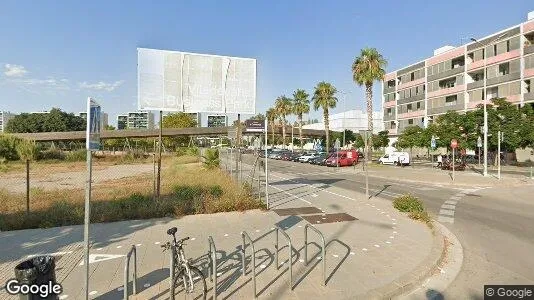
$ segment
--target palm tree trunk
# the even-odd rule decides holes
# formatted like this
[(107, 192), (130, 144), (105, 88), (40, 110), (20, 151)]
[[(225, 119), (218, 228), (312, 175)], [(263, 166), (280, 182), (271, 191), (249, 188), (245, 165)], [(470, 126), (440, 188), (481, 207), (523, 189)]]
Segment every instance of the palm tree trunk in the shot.
[(282, 140), (283, 145), (283, 149), (287, 148), (286, 147), (286, 123), (285, 116), (282, 120), (282, 132), (283, 142)]
[(326, 151), (328, 157), (329, 151), (330, 142), (329, 139), (329, 122), (328, 113), (328, 109), (325, 109), (323, 113), (324, 113), (325, 135), (326, 133)]
[(300, 145), (301, 150), (303, 149), (303, 145), (302, 130), (302, 113), (298, 115), (299, 129)]
[[(366, 94), (367, 106), (368, 122), (368, 126), (369, 136), (372, 136), (373, 130), (373, 111), (372, 94), (372, 90), (373, 84), (371, 83), (366, 83)], [(366, 151), (369, 152), (369, 149), (372, 149), (372, 139), (368, 139), (367, 143), (368, 147), (367, 147)], [(367, 153), (367, 159), (368, 157), (369, 153)]]

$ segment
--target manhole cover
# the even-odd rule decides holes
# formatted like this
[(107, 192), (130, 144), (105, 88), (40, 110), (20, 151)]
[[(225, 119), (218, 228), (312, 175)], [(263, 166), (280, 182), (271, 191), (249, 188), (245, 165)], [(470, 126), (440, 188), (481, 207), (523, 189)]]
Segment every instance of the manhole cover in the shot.
[(338, 222), (351, 221), (358, 220), (358, 219), (352, 216), (345, 213), (334, 213), (336, 214), (316, 215), (312, 215), (302, 216), (302, 218), (309, 222), (313, 224), (317, 224), (332, 223)]
[(321, 210), (315, 207), (294, 207), (296, 208), (276, 209), (272, 210), (277, 213), (280, 216), (296, 215), (305, 214), (310, 214), (321, 213)]

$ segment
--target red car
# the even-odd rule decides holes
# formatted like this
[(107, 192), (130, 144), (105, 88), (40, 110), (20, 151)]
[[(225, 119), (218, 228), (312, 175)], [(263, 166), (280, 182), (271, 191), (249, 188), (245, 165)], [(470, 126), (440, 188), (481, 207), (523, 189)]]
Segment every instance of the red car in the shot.
[(356, 165), (358, 162), (358, 158), (359, 156), (357, 151), (355, 150), (343, 150), (336, 153), (332, 153), (326, 161), (326, 165), (329, 166), (336, 166), (338, 163), (338, 157), (339, 159), (339, 166), (347, 166)]

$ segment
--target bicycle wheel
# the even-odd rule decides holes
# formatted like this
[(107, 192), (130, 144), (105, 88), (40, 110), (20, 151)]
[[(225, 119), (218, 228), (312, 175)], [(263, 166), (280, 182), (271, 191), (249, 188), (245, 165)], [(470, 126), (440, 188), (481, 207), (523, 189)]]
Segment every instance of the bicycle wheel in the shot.
[(204, 276), (200, 270), (193, 266), (189, 267), (191, 273), (192, 285), (188, 275), (184, 267), (175, 278), (175, 284), (174, 282), (175, 290), (175, 294), (185, 293), (187, 299), (200, 299), (205, 300), (207, 295), (207, 287)]

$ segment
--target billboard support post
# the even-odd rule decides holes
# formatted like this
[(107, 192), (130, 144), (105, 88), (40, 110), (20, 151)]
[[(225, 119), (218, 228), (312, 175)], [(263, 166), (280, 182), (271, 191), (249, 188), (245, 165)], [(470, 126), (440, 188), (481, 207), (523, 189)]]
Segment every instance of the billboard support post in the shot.
[(161, 168), (162, 148), (162, 112), (160, 109), (159, 115), (160, 119), (159, 120), (159, 128), (160, 126), (158, 141), (158, 166), (156, 184), (157, 185), (156, 190), (156, 195), (158, 200), (160, 199), (161, 189)]
[(100, 149), (101, 112), (101, 108), (99, 104), (90, 97), (87, 100), (86, 146), (86, 156), (87, 176), (84, 206), (84, 267), (85, 299), (89, 299), (89, 235), (90, 213), (91, 185), (92, 179), (92, 151), (96, 151)]
[(268, 121), (269, 120), (265, 119), (265, 131), (264, 129), (265, 135), (265, 155), (264, 159), (265, 161), (265, 192), (266, 204), (266, 208), (269, 209), (269, 197), (268, 188), (269, 184), (268, 171), (268, 153), (267, 149), (268, 141)]

